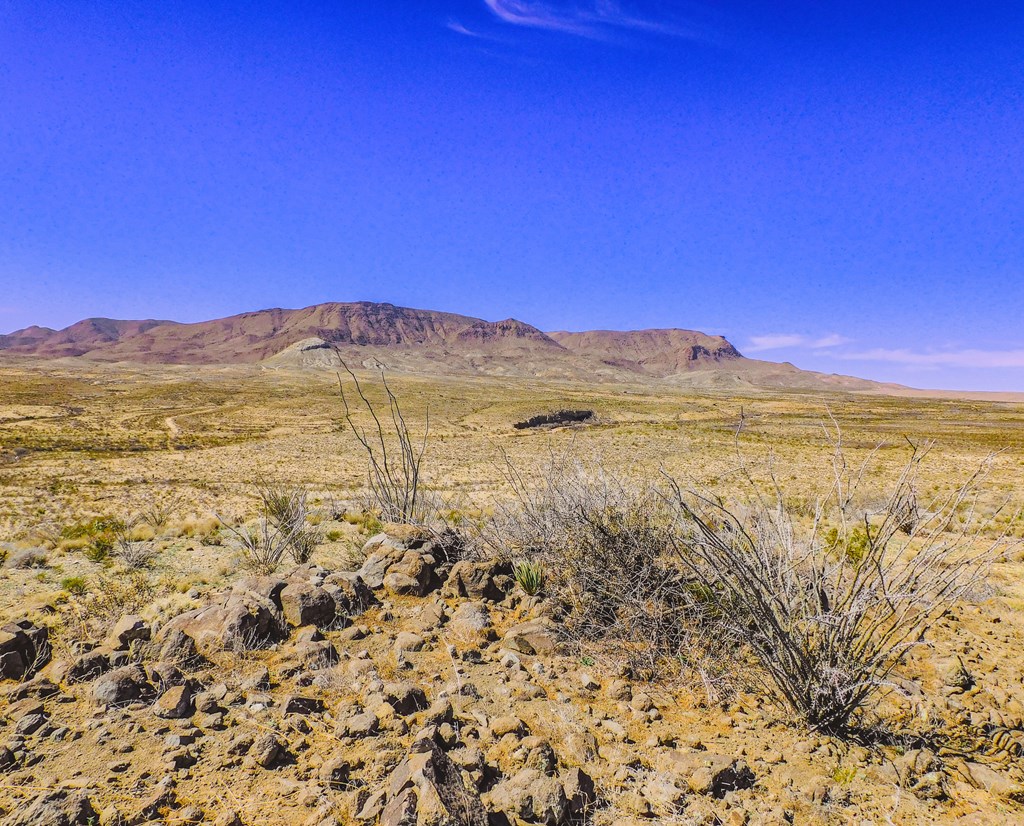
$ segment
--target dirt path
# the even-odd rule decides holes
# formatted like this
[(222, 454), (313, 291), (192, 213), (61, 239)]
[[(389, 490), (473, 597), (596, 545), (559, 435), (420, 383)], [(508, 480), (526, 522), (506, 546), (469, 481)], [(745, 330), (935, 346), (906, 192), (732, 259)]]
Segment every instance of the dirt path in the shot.
[(173, 439), (179, 435), (180, 429), (177, 424), (174, 416), (167, 416), (164, 420), (166, 426), (169, 432), (169, 438)]

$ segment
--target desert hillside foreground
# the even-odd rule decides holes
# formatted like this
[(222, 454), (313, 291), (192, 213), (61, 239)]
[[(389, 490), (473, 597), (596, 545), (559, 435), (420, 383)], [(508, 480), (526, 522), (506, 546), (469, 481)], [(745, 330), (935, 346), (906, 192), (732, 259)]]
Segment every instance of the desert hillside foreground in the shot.
[[(11, 824), (164, 823), (275, 824), (1024, 823), (1024, 596), (1021, 534), (1024, 403), (794, 390), (698, 389), (606, 380), (599, 384), (509, 376), (388, 376), (413, 435), (430, 423), (422, 469), (429, 528), (397, 524), (367, 503), (367, 459), (345, 419), (334, 372), (297, 369), (297, 365), (131, 365), (5, 356), (0, 361), (0, 815)], [(935, 617), (846, 727), (814, 726), (768, 693), (755, 648), (745, 639), (699, 634), (725, 626), (729, 594), (679, 580), (693, 602), (656, 613), (664, 589), (640, 590), (636, 602), (586, 594), (588, 553), (645, 550), (662, 539), (664, 499), (631, 498), (639, 511), (613, 511), (626, 495), (667, 479), (720, 496), (739, 515), (756, 512), (751, 496), (775, 496), (768, 461), (797, 532), (805, 530), (833, 479), (833, 448), (825, 437), (838, 424), (850, 468), (866, 463), (855, 508), (877, 516), (913, 449), (934, 442), (913, 485), (915, 519), (923, 521), (988, 461), (976, 498), (954, 501), (949, 522), (920, 536), (907, 527), (909, 560), (937, 540), (980, 551), (997, 542), (1000, 556), (955, 604)], [(558, 477), (554, 496), (605, 484), (603, 505), (584, 515), (607, 534), (577, 557), (571, 530), (543, 554), (515, 530), (516, 485), (541, 502), (553, 458), (566, 457), (584, 475)], [(244, 549), (262, 511), (255, 483), (277, 492), (303, 490), (309, 559), (297, 562), (296, 541), (276, 566), (252, 564)], [(837, 527), (824, 546), (839, 576), (872, 556), (857, 522)], [(592, 410), (595, 416), (571, 427), (517, 429), (514, 424), (558, 410)], [(373, 426), (348, 377), (344, 382), (357, 427)], [(378, 377), (359, 371), (371, 403), (388, 410)], [(676, 581), (674, 560), (636, 557), (636, 561)], [(672, 625), (637, 634), (652, 617)], [(694, 604), (706, 612), (690, 631)]]

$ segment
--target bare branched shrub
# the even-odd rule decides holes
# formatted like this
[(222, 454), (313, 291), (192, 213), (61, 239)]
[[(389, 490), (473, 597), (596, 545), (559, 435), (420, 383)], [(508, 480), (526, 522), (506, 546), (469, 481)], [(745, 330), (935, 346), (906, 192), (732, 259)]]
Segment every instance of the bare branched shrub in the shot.
[(429, 435), (429, 411), (421, 440), (415, 440), (403, 415), (399, 401), (389, 385), (383, 368), (379, 374), (386, 397), (391, 426), (386, 429), (378, 410), (368, 397), (358, 379), (336, 350), (339, 360), (353, 383), (357, 397), (372, 419), (373, 425), (369, 430), (356, 424), (340, 372), (338, 378), (345, 419), (366, 454), (369, 486), (374, 509), (383, 521), (404, 524), (422, 524), (428, 515), (422, 495), (420, 474), (421, 466)]
[(889, 677), (923, 636), (930, 620), (977, 589), (989, 563), (1002, 548), (1002, 538), (982, 538), (995, 513), (983, 519), (977, 506), (983, 467), (947, 498), (921, 510), (916, 502), (915, 481), (927, 450), (914, 449), (882, 507), (859, 513), (854, 506), (867, 466), (849, 467), (838, 435), (834, 438), (833, 480), (809, 519), (793, 515), (769, 465), (765, 476), (770, 495), (744, 464), (742, 475), (746, 504), (728, 506), (705, 489), (685, 490), (671, 478), (665, 500), (676, 512), (678, 557), (691, 576), (719, 600), (728, 602), (730, 610), (721, 614), (721, 622), (747, 644), (759, 664), (771, 693), (816, 729), (841, 732), (889, 684)]
[(560, 627), (568, 637), (582, 643), (607, 642), (641, 675), (654, 675), (669, 657), (676, 659), (690, 623), (703, 610), (674, 558), (673, 517), (664, 500), (646, 485), (634, 483), (607, 470), (597, 462), (584, 462), (571, 455), (553, 456), (538, 476), (527, 477), (506, 458), (502, 469), (513, 494), (511, 502), (498, 504), (495, 516), (482, 537), (493, 552), (510, 559), (533, 561), (545, 572), (545, 591), (560, 605), (564, 615)]
[(160, 530), (168, 524), (182, 502), (180, 494), (165, 498), (154, 498), (143, 508), (140, 514), (141, 521), (149, 525), (155, 532)]
[(128, 569), (135, 570), (147, 567), (151, 564), (156, 555), (155, 545), (150, 541), (139, 539), (136, 530), (142, 520), (138, 518), (132, 518), (127, 520), (116, 520), (112, 522), (110, 530), (113, 538), (113, 545), (112, 552)]
[(256, 487), (262, 506), (262, 516), (283, 534), (289, 535), (288, 549), (294, 561), (299, 564), (304, 564), (311, 559), (316, 548), (322, 541), (322, 530), (311, 523), (306, 491), (298, 488), (261, 483)]

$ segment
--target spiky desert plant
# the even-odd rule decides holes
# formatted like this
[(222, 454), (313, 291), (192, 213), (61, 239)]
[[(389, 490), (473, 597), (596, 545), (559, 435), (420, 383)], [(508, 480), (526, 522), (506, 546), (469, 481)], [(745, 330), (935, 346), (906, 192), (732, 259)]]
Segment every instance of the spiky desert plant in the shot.
[(532, 596), (537, 595), (543, 589), (546, 577), (544, 565), (540, 561), (528, 560), (521, 560), (513, 565), (513, 576), (516, 582), (526, 595)]

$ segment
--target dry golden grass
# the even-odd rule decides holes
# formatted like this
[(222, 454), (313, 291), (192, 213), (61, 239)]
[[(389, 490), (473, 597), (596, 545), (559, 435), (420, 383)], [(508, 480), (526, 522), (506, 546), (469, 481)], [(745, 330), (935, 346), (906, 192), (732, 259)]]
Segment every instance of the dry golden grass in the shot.
[[(151, 530), (160, 548), (155, 574), (188, 582), (217, 583), (236, 566), (217, 529), (215, 514), (236, 522), (253, 515), (255, 502), (252, 484), (257, 478), (307, 485), (314, 506), (357, 512), (365, 481), (365, 465), (356, 439), (343, 429), (336, 377), (333, 373), (271, 371), (252, 366), (208, 367), (97, 365), (82, 361), (45, 362), (7, 359), (0, 366), (0, 541), (62, 548), (38, 582), (21, 575), (0, 582), (0, 591), (43, 596), (65, 575), (87, 575), (103, 563), (86, 560), (91, 534), (82, 528), (98, 517), (124, 518), (165, 510), (168, 522)], [(429, 409), (431, 437), (424, 465), (426, 485), (446, 500), (450, 518), (473, 520), (504, 490), (499, 466), (502, 452), (524, 469), (542, 463), (550, 451), (574, 450), (635, 474), (653, 475), (661, 469), (729, 492), (736, 480), (737, 451), (755, 463), (772, 450), (777, 474), (793, 504), (808, 503), (829, 479), (828, 448), (823, 431), (830, 414), (842, 425), (847, 452), (855, 461), (877, 448), (870, 484), (881, 489), (907, 458), (908, 442), (936, 441), (923, 480), (922, 499), (948, 492), (989, 454), (998, 452), (987, 486), (991, 503), (1008, 498), (1012, 515), (1024, 500), (1018, 482), (1024, 462), (1024, 403), (769, 391), (744, 395), (676, 390), (666, 386), (585, 385), (536, 380), (395, 375), (390, 378), (414, 433), (420, 432)], [(532, 415), (562, 408), (595, 409), (598, 423), (576, 428), (519, 432), (511, 425)], [(351, 515), (349, 521), (322, 525), (335, 538), (324, 552), (345, 560), (365, 530)], [(1015, 578), (1002, 576), (1010, 598), (1024, 598)], [(381, 396), (368, 375), (371, 397)]]

